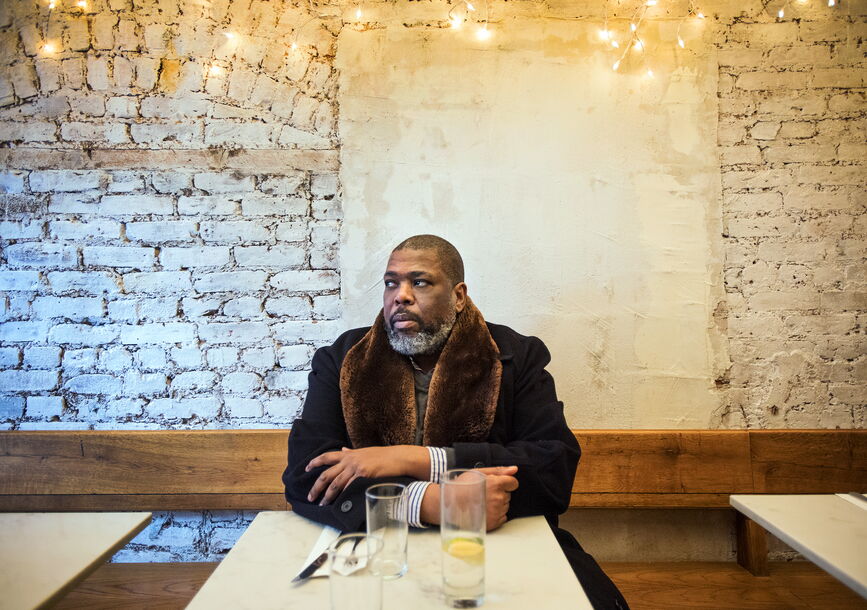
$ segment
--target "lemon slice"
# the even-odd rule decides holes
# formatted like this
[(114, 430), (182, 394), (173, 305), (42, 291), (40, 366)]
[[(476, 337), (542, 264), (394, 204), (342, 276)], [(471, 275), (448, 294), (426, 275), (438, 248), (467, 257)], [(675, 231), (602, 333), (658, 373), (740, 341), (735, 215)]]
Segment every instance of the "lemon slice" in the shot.
[(481, 564), (484, 560), (484, 546), (478, 539), (456, 538), (449, 542), (446, 551), (451, 556), (473, 564)]

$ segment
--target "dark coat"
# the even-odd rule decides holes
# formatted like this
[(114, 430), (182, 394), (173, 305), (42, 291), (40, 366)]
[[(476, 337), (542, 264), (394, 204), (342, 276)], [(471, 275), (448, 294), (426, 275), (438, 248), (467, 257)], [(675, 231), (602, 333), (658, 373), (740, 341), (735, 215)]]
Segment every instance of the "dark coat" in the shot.
[[(524, 336), (505, 326), (487, 323), (487, 327), (499, 350), (502, 372), (495, 416), (486, 442), (453, 442), (456, 468), (518, 465), (519, 488), (512, 494), (508, 518), (543, 514), (554, 527), (558, 516), (568, 508), (572, 485), (581, 450), (564, 418), (562, 403), (557, 400), (553, 378), (545, 369), (551, 356), (540, 339)], [(295, 421), (288, 445), (288, 466), (283, 476), (287, 498), (294, 510), (303, 516), (345, 531), (362, 530), (365, 522), (364, 489), (380, 480), (359, 478), (347, 487), (332, 504), (323, 507), (307, 501), (307, 494), (324, 467), (305, 472), (305, 467), (310, 460), (323, 453), (353, 446), (348, 435), (340, 398), (339, 376), (343, 360), (349, 350), (366, 335), (369, 327), (347, 331), (331, 346), (316, 350), (309, 379), (309, 388), (301, 418)], [(395, 477), (387, 481), (408, 483), (414, 480), (408, 477)]]

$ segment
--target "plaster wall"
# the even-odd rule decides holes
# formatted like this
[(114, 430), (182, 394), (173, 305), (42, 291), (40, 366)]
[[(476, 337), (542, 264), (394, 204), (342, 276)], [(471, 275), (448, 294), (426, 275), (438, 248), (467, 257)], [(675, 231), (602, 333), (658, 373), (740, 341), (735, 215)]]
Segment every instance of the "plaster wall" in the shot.
[[(379, 282), (388, 252), (401, 238), (417, 233), (436, 233), (454, 242), (465, 259), (471, 295), (487, 318), (543, 338), (554, 356), (551, 366), (570, 424), (577, 427), (707, 427), (720, 400), (713, 380), (726, 361), (711, 317), (722, 295), (719, 226), (719, 166), (716, 153), (716, 55), (709, 28), (694, 23), (682, 30), (694, 50), (679, 58), (664, 54), (654, 60), (663, 78), (643, 78), (641, 64), (624, 65), (625, 75), (611, 70), (611, 54), (598, 44), (598, 24), (523, 16), (520, 21), (506, 17), (491, 41), (480, 43), (469, 33), (388, 24), (371, 30), (342, 29), (338, 42), (337, 65), (340, 76), (341, 177), (345, 209), (341, 254), (344, 311), (348, 325), (369, 324), (381, 304)], [(654, 24), (647, 33), (647, 45), (673, 39), (675, 24)]]

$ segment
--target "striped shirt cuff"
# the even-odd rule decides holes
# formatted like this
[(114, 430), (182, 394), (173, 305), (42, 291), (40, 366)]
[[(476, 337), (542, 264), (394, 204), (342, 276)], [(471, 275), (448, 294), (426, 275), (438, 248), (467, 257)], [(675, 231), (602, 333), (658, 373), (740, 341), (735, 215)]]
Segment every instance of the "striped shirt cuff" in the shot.
[(441, 478), (446, 471), (448, 466), (447, 453), (446, 449), (438, 447), (433, 447), (427, 446), (430, 456), (430, 474), (429, 481), (436, 483), (440, 482)]
[(414, 481), (408, 485), (405, 491), (407, 502), (407, 520), (410, 527), (423, 528), (427, 527), (421, 522), (421, 508), (422, 500), (427, 489), (431, 482), (427, 481)]

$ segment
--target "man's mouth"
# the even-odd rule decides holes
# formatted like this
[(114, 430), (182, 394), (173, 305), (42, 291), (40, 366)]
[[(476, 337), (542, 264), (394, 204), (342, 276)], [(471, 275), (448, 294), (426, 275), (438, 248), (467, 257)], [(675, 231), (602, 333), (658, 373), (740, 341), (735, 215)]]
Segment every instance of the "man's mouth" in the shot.
[(397, 312), (391, 316), (391, 322), (392, 328), (399, 330), (406, 330), (411, 328), (420, 326), (420, 319), (415, 315), (408, 312)]

